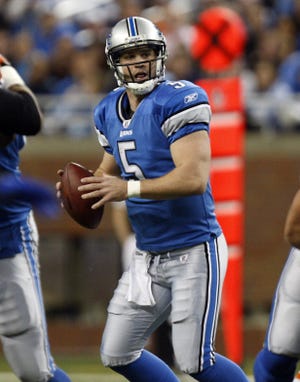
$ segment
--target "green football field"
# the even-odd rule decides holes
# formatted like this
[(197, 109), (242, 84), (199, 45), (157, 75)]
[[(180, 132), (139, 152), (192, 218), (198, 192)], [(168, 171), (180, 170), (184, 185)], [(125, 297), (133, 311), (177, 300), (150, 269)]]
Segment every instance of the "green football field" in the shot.
[[(97, 355), (55, 355), (56, 363), (68, 373), (72, 380), (72, 382), (126, 382), (126, 379), (103, 367), (97, 358)], [(0, 381), (7, 382), (20, 382), (11, 372), (5, 360), (0, 353)], [(191, 382), (196, 380), (184, 375), (179, 375), (180, 381), (183, 382)], [(254, 381), (250, 376), (248, 381)], [(244, 369), (249, 369), (249, 365)]]
[[(84, 374), (77, 373), (73, 374), (70, 374), (71, 379), (72, 377), (72, 382), (122, 382), (127, 381), (127, 380), (121, 377), (115, 375), (107, 374)], [(15, 378), (12, 374), (8, 373), (0, 373), (0, 380), (4, 382), (19, 382), (17, 378)], [(181, 382), (190, 382), (195, 381), (195, 380), (185, 376), (184, 377), (180, 377)], [(254, 380), (251, 378), (249, 378), (249, 381), (251, 382)]]

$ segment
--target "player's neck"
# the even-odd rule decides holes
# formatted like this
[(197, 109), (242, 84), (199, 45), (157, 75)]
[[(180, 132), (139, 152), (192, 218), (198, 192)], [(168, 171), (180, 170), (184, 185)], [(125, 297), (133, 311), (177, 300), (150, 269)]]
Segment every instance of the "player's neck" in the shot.
[(136, 110), (141, 101), (145, 98), (146, 95), (138, 95), (134, 94), (129, 90), (127, 90), (127, 94), (131, 111), (134, 113)]

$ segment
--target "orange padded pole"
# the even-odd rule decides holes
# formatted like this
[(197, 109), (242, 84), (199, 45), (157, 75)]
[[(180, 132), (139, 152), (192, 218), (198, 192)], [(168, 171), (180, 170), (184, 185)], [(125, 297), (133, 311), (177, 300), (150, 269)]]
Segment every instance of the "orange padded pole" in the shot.
[(241, 247), (234, 247), (229, 246), (229, 261), (223, 289), (223, 296), (221, 308), (221, 316), (224, 339), (225, 352), (230, 359), (239, 364), (242, 364), (243, 360), (243, 287), (242, 289), (243, 281), (243, 253)]
[(245, 174), (244, 161), (244, 147), (245, 121), (244, 108), (240, 78), (236, 77), (232, 78), (220, 78), (199, 80), (197, 83), (205, 89), (209, 98), (213, 113), (211, 128), (212, 165), (211, 178), (212, 191), (216, 202), (216, 213), (229, 245), (229, 258), (227, 272), (224, 283), (221, 310), (221, 316), (225, 350), (226, 356), (241, 365), (244, 356), (243, 347), (243, 266), (244, 244), (244, 178)]

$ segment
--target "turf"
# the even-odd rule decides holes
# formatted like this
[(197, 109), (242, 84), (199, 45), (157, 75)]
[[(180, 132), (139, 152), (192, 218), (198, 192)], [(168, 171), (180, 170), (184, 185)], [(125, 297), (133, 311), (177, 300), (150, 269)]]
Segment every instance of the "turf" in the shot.
[[(127, 382), (124, 378), (111, 371), (110, 369), (104, 368), (100, 362), (97, 354), (83, 354), (69, 355), (60, 354), (55, 356), (55, 362), (69, 374), (73, 382)], [(20, 382), (12, 373), (6, 361), (0, 353), (0, 381), (7, 382)], [(181, 382), (191, 382), (195, 380), (184, 375), (179, 376)], [(246, 372), (251, 371), (252, 362), (250, 360), (244, 363)], [(250, 381), (252, 381), (250, 376)]]
[[(104, 374), (114, 374), (110, 369), (106, 368), (101, 364), (100, 360), (97, 356), (97, 354), (92, 354), (68, 355), (60, 354), (58, 355), (54, 355), (55, 361), (56, 364), (63, 369), (68, 373), (72, 373), (95, 374), (99, 373)], [(10, 368), (6, 361), (3, 357), (3, 355), (0, 355), (0, 372), (10, 372)]]
[[(114, 375), (100, 374), (70, 374), (70, 376), (72, 380), (72, 382), (126, 382), (127, 380), (115, 374)], [(19, 382), (16, 377), (15, 377), (10, 373), (1, 373), (0, 371), (0, 380), (4, 382)], [(184, 377), (180, 377), (180, 381), (183, 382), (190, 382), (195, 381), (195, 380), (185, 376)], [(249, 382), (253, 382), (253, 380), (250, 376), (249, 381)]]

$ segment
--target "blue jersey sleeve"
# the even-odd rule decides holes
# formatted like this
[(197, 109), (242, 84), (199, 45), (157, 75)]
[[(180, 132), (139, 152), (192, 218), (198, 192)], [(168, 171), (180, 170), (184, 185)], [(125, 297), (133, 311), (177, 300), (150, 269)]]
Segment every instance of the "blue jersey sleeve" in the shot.
[(166, 81), (166, 84), (164, 88), (166, 92), (165, 102), (163, 107), (164, 111), (164, 120), (161, 127), (163, 133), (167, 138), (170, 144), (183, 136), (187, 135), (196, 131), (203, 130), (209, 131), (209, 125), (211, 118), (211, 109), (208, 100), (208, 98), (204, 90), (198, 86), (187, 81), (177, 81), (179, 82)]
[(94, 125), (97, 137), (100, 144), (103, 148), (104, 150), (110, 154), (114, 153), (111, 147), (107, 138), (107, 125), (105, 122), (105, 105), (107, 102), (109, 97), (106, 97), (97, 105), (94, 111)]

